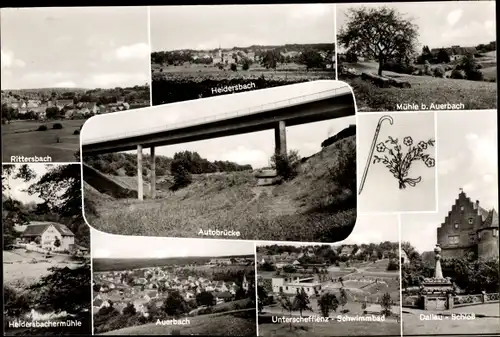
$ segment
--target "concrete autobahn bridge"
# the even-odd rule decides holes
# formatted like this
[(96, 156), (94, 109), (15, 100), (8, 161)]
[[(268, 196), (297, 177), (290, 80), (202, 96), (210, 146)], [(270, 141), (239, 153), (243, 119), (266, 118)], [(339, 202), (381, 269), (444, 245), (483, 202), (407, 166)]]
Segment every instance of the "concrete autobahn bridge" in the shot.
[[(142, 148), (150, 148), (150, 184), (151, 198), (155, 198), (156, 175), (155, 170), (155, 147), (171, 145), (273, 129), (275, 130), (275, 150), (277, 154), (287, 155), (286, 138), (286, 127), (351, 116), (355, 115), (355, 103), (351, 88), (345, 83), (334, 81), (316, 81), (320, 82), (331, 82), (336, 85), (325, 89), (325, 85), (313, 88), (309, 82), (286, 86), (218, 96), (217, 106), (224, 106), (224, 100), (235, 99), (245, 100), (246, 96), (253, 102), (252, 106), (200, 119), (189, 120), (185, 122), (160, 125), (152, 121), (149, 125), (146, 120), (152, 108), (157, 113), (167, 115), (174, 104), (176, 109), (196, 102), (197, 107), (204, 107), (203, 101), (214, 99), (212, 97), (141, 109), (92, 117), (84, 126), (81, 133), (81, 145), (82, 157), (108, 153), (137, 150), (138, 199), (143, 200)], [(268, 95), (267, 102), (260, 104), (253, 99), (258, 99), (258, 92), (282, 90), (295, 85), (296, 92), (301, 92), (299, 85), (303, 85), (305, 94), (299, 94), (280, 99), (279, 95)], [(140, 110), (143, 127), (136, 127), (129, 121), (139, 117)], [(129, 125), (124, 130), (120, 129), (121, 124), (118, 117)], [(129, 115), (128, 122), (123, 119)], [(105, 116), (107, 120), (98, 120)], [(94, 130), (100, 128), (101, 132)]]

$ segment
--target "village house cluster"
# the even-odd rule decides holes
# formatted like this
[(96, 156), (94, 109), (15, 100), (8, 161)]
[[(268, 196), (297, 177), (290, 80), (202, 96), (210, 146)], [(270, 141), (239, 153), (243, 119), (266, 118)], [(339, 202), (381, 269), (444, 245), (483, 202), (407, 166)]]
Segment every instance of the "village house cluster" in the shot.
[[(204, 50), (174, 51), (174, 53), (187, 54), (189, 55), (191, 60), (195, 63), (218, 65), (227, 65), (231, 63), (242, 64), (248, 61), (255, 63), (261, 62), (266, 52), (275, 50), (275, 48), (260, 48), (256, 50), (241, 48), (224, 49), (219, 47), (218, 49), (210, 50)], [(279, 51), (279, 54), (285, 63), (290, 63), (299, 58), (302, 53), (301, 51), (293, 50)], [(318, 53), (326, 63), (326, 68), (331, 69), (335, 61), (335, 54), (333, 50), (329, 52), (322, 50), (317, 50)]]
[[(145, 317), (149, 316), (149, 307), (154, 306), (159, 309), (163, 306), (165, 300), (171, 291), (177, 291), (187, 302), (196, 300), (196, 295), (202, 292), (208, 292), (212, 294), (217, 304), (233, 301), (240, 288), (246, 292), (249, 288), (249, 282), (245, 276), (239, 283), (233, 282), (214, 281), (204, 277), (188, 276), (184, 277), (174, 275), (164, 267), (151, 267), (124, 271), (95, 272), (93, 282), (94, 291), (93, 310), (94, 315), (102, 308), (112, 306), (120, 312), (130, 303), (134, 305), (136, 312), (140, 313)], [(244, 258), (220, 258), (211, 260), (205, 265), (210, 266), (247, 265), (251, 262)], [(193, 314), (202, 307), (193, 310), (188, 314)], [(174, 270), (179, 266), (173, 266)]]
[[(328, 271), (329, 264), (325, 262), (321, 263), (303, 263), (299, 261), (304, 257), (316, 258), (313, 248), (309, 247), (301, 252), (282, 252), (281, 254), (269, 255), (259, 255), (258, 260), (259, 267), (268, 264), (276, 268), (277, 274), (270, 277), (263, 277), (259, 276), (259, 283), (269, 290), (277, 294), (282, 292), (286, 294), (293, 295), (300, 291), (304, 290), (308, 296), (316, 295), (322, 291), (324, 283), (332, 280), (328, 275)], [(345, 261), (353, 260), (386, 259), (394, 259), (400, 256), (403, 263), (407, 263), (407, 257), (399, 254), (398, 250), (386, 250), (380, 253), (374, 249), (371, 254), (366, 254), (369, 252), (366, 248), (353, 245), (343, 245), (338, 253), (338, 257)], [(380, 276), (376, 278), (353, 276), (345, 279), (352, 279), (356, 281), (370, 283), (381, 281)], [(292, 272), (286, 268), (292, 268)]]
[(131, 103), (125, 102), (125, 97), (118, 97), (115, 103), (101, 104), (94, 102), (82, 102), (74, 103), (74, 99), (57, 99), (55, 98), (46, 100), (38, 99), (5, 99), (6, 103), (20, 115), (24, 115), (32, 111), (37, 117), (37, 119), (47, 119), (47, 110), (51, 108), (56, 108), (60, 113), (58, 115), (68, 119), (75, 118), (87, 118), (97, 114), (101, 114), (126, 110), (130, 109), (131, 105), (140, 105), (149, 106), (149, 102), (146, 104), (142, 104), (145, 102), (135, 102)]

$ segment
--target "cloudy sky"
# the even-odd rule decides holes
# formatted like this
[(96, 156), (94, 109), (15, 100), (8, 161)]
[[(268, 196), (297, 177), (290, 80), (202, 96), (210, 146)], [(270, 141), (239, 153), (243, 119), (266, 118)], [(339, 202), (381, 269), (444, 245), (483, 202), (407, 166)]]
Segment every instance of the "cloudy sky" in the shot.
[[(243, 241), (192, 239), (183, 239), (158, 237), (126, 236), (108, 234), (91, 228), (91, 232), (92, 258), (158, 258), (179, 257), (206, 256), (215, 257), (254, 254), (254, 246), (253, 242)], [(140, 247), (140, 249), (130, 249), (130, 247)]]
[[(117, 113), (95, 116), (90, 119), (85, 123), (81, 133), (83, 143), (103, 137), (109, 139), (118, 138), (122, 135), (136, 133), (145, 130), (149, 132), (155, 128), (164, 128), (170, 124), (194, 120), (250, 108), (258, 105), (281, 101), (295, 97), (339, 88), (350, 91), (344, 83), (335, 81), (316, 81), (298, 84), (206, 98)], [(274, 129), (265, 131), (168, 146), (156, 148), (156, 154), (172, 157), (177, 152), (188, 150), (197, 152), (203, 157), (209, 160), (227, 160), (242, 164), (251, 164), (255, 169), (269, 165), (269, 159), (274, 152)], [(321, 143), (326, 139), (342, 130), (355, 122), (355, 116), (301, 125), (287, 128), (287, 148), (299, 150), (299, 155), (303, 157), (311, 155), (321, 150)], [(135, 117), (147, 114), (148, 118)], [(148, 153), (149, 149), (145, 149), (143, 153)], [(120, 125), (120, 128), (110, 127)]]
[[(153, 51), (159, 51), (185, 49), (212, 49), (219, 48), (245, 47), (253, 45), (280, 45), (292, 43), (333, 43), (335, 38), (335, 10), (333, 4), (296, 4), (292, 5), (272, 5), (176, 6), (151, 7), (151, 42)], [(179, 32), (173, 35), (169, 32)]]
[(432, 250), (437, 241), (436, 235), (436, 229), (442, 222), (454, 203), (459, 193), (459, 188), (463, 188), (464, 192), (473, 200), (479, 200), (482, 207), (488, 210), (498, 207), (498, 181), (497, 112), (493, 110), (481, 111), (442, 111), (437, 114), (438, 150), (438, 188), (438, 213), (434, 214), (406, 215), (402, 217), (402, 239), (410, 242), (421, 251)]
[(88, 8), (38, 8), (2, 9), (1, 26), (1, 83), (2, 89), (25, 89), (59, 87), (106, 88), (142, 85), (149, 82), (150, 72), (149, 68), (148, 19), (146, 7), (90, 7)]
[[(399, 231), (398, 216), (395, 214), (376, 214), (370, 215), (364, 214), (358, 214), (355, 226), (351, 234), (343, 241), (334, 243), (334, 245), (351, 244), (361, 244), (380, 243), (385, 241), (398, 242), (399, 238)], [(289, 245), (301, 246), (306, 245), (311, 245), (311, 243), (307, 243), (294, 243)], [(259, 242), (258, 245), (270, 245), (275, 244), (275, 242)]]
[[(24, 203), (36, 202), (38, 203), (43, 201), (36, 195), (29, 195), (25, 190), (29, 188), (33, 184), (37, 182), (48, 170), (46, 164), (38, 163), (29, 164), (29, 166), (36, 174), (36, 178), (29, 182), (25, 182), (21, 179), (16, 179), (10, 178), (7, 182), (8, 190), (5, 192), (8, 196), (8, 192), (13, 199), (18, 200)], [(24, 164), (14, 164), (15, 168), (15, 172)], [(14, 171), (12, 175), (16, 175)]]
[[(413, 18), (415, 23), (419, 28), (419, 36), (420, 50), (423, 45), (427, 45), (431, 48), (447, 47), (452, 45), (469, 46), (475, 46), (481, 43), (488, 43), (491, 41), (496, 41), (496, 34), (495, 1), (438, 1), (422, 3), (417, 2), (411, 3), (391, 3), (390, 7), (396, 9), (408, 18)], [(346, 9), (356, 7), (351, 5), (342, 4), (337, 6), (337, 29), (339, 29), (346, 23)], [(385, 4), (367, 4), (365, 6), (381, 6)], [(338, 50), (341, 51), (341, 45)]]
[[(391, 212), (404, 211), (408, 212), (421, 211), (436, 211), (436, 167), (429, 168), (421, 161), (413, 161), (409, 171), (408, 178), (416, 178), (421, 177), (421, 182), (414, 187), (409, 187), (400, 191), (398, 181), (381, 162), (374, 164), (372, 155), (371, 162), (362, 192), (358, 197), (358, 212)], [(436, 140), (435, 117), (433, 113), (417, 113), (368, 114), (362, 114), (358, 116), (357, 133), (357, 155), (358, 161), (357, 172), (358, 180), (360, 184), (367, 160), (377, 124), (382, 116), (388, 115), (393, 117), (393, 126), (387, 120), (382, 123), (377, 140), (377, 144), (384, 142), (390, 137), (398, 138), (400, 145), (405, 137), (410, 136), (415, 144), (421, 141)], [(430, 154), (432, 158), (436, 159), (436, 147), (426, 149), (425, 153)], [(408, 146), (402, 145), (403, 153), (407, 153)], [(380, 156), (376, 148), (373, 154)]]

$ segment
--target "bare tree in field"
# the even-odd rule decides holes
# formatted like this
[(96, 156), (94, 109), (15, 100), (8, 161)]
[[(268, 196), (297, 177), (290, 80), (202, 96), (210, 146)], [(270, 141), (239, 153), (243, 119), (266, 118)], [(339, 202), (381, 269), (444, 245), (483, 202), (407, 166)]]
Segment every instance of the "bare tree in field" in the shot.
[(388, 7), (370, 8), (361, 7), (363, 8), (349, 9), (347, 15), (348, 20), (346, 25), (340, 31), (338, 38), (338, 42), (345, 48), (354, 52), (358, 55), (362, 55), (378, 61), (379, 65), (377, 74), (381, 77), (384, 63), (391, 59), (397, 59), (401, 61), (407, 61), (414, 55), (416, 51), (418, 32), (418, 27), (409, 19), (404, 18), (402, 14)]

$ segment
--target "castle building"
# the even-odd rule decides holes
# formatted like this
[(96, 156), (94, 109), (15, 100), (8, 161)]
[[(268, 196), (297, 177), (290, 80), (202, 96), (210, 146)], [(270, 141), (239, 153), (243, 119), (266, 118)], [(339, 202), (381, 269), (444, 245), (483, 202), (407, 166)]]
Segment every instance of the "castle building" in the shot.
[(499, 256), (499, 223), (498, 214), (495, 209), (487, 210), (481, 207), (479, 201), (474, 202), (460, 189), (459, 195), (451, 209), (441, 225), (437, 230), (437, 240), (442, 250), (441, 254), (444, 259), (456, 257), (459, 258), (464, 256), (470, 252), (474, 253), (480, 258), (494, 258)]

